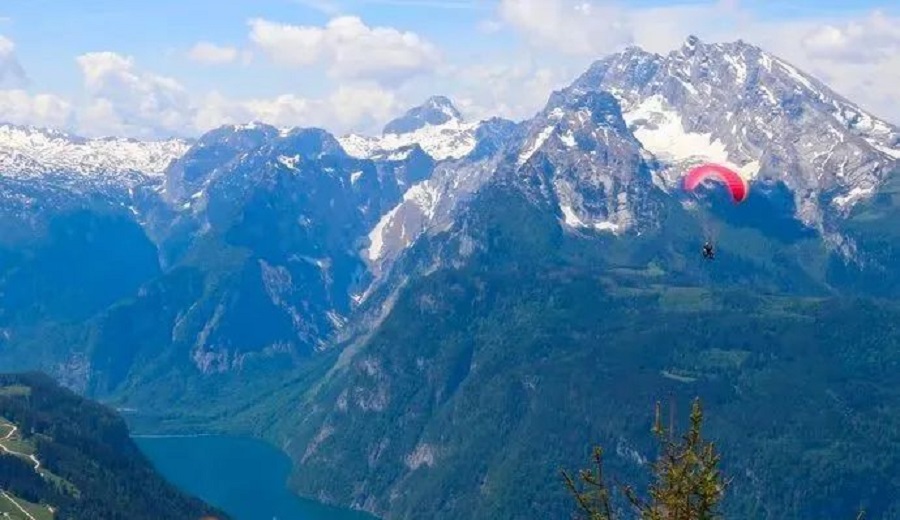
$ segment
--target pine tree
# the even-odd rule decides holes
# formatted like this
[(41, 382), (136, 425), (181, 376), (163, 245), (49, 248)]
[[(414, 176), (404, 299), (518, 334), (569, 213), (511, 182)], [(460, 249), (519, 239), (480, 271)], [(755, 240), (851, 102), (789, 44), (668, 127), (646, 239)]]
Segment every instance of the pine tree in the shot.
[[(653, 481), (647, 493), (648, 499), (641, 499), (631, 486), (623, 486), (621, 490), (628, 502), (635, 510), (640, 520), (714, 520), (722, 518), (719, 507), (730, 480), (724, 478), (719, 468), (721, 458), (713, 443), (702, 439), (703, 410), (698, 398), (692, 404), (689, 431), (678, 440), (673, 439), (672, 425), (668, 430), (662, 426), (660, 415), (660, 403), (656, 404), (654, 425), (652, 430), (660, 445), (660, 455), (653, 467)], [(584, 520), (617, 520), (610, 490), (603, 472), (603, 449), (595, 446), (593, 453), (593, 469), (580, 471), (578, 477), (580, 484), (566, 472), (562, 472), (565, 484), (576, 500), (578, 510)], [(855, 520), (864, 520), (865, 512), (860, 510)]]
[[(662, 426), (660, 418), (660, 406), (657, 402), (653, 431), (660, 445), (660, 455), (653, 467), (653, 481), (647, 493), (648, 499), (641, 498), (630, 485), (622, 488), (623, 493), (641, 520), (714, 520), (721, 517), (719, 506), (729, 482), (725, 480), (719, 468), (720, 456), (713, 443), (702, 439), (703, 410), (699, 399), (695, 399), (692, 405), (689, 430), (679, 439), (674, 439), (671, 431)], [(567, 487), (574, 496), (579, 510), (586, 520), (615, 520), (610, 489), (606, 483), (603, 471), (603, 450), (597, 446), (593, 454), (593, 470), (581, 470), (578, 477), (581, 487), (567, 472), (562, 473)]]

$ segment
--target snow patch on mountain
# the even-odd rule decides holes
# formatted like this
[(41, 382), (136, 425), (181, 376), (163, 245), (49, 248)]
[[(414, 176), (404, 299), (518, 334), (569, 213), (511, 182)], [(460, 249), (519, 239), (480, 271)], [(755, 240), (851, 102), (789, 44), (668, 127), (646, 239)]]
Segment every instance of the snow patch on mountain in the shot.
[(546, 141), (551, 135), (555, 129), (555, 126), (551, 125), (546, 127), (537, 134), (534, 139), (520, 154), (518, 160), (518, 166), (521, 166), (531, 158), (534, 154)]
[(796, 68), (782, 60), (777, 59), (773, 59), (791, 78), (805, 87), (810, 92), (816, 94), (821, 97), (822, 93), (815, 87), (809, 79)]
[(747, 67), (745, 63), (741, 60), (730, 55), (725, 55), (726, 60), (731, 66), (734, 69), (737, 83), (742, 84), (746, 81), (747, 77)]
[(845, 207), (856, 201), (871, 195), (875, 190), (871, 187), (854, 187), (845, 195), (835, 197), (832, 202), (839, 207)]
[(434, 218), (436, 206), (440, 198), (441, 194), (437, 188), (433, 184), (426, 180), (415, 185), (405, 192), (403, 199), (405, 201), (411, 201), (422, 210), (423, 214), (429, 219)]
[(890, 148), (872, 140), (868, 139), (867, 141), (872, 147), (890, 157), (896, 159), (900, 159), (900, 146)]
[(170, 163), (183, 155), (190, 146), (184, 140), (145, 141), (123, 138), (86, 139), (51, 130), (10, 125), (0, 125), (0, 176), (13, 177), (29, 177), (50, 174), (69, 174), (90, 177), (106, 177), (134, 173), (155, 177), (161, 176)]
[(900, 132), (888, 123), (850, 105), (833, 100), (832, 105), (834, 109), (833, 116), (841, 126), (861, 136), (871, 146), (879, 152), (893, 159), (900, 159)]
[(672, 163), (711, 162), (721, 164), (741, 173), (744, 178), (753, 179), (759, 171), (759, 161), (750, 161), (743, 165), (737, 165), (730, 157), (725, 143), (718, 139), (714, 139), (711, 132), (707, 133), (689, 132), (685, 130), (680, 113), (669, 107), (661, 95), (653, 95), (648, 98), (631, 110), (622, 114), (624, 119), (644, 148), (661, 160)]
[(365, 159), (378, 159), (390, 153), (417, 145), (435, 160), (457, 159), (468, 155), (476, 146), (476, 132), (482, 123), (470, 123), (465, 121), (449, 99), (443, 96), (433, 96), (420, 106), (414, 107), (401, 116), (387, 123), (380, 137), (352, 134), (346, 135), (338, 139), (341, 145), (350, 156)]
[(495, 173), (502, 156), (497, 154), (492, 154), (475, 161), (470, 157), (456, 160), (452, 159), (439, 163), (429, 179), (414, 184), (406, 190), (399, 203), (381, 218), (369, 234), (370, 245), (364, 254), (372, 273), (378, 277), (411, 245), (423, 234), (443, 229), (453, 221), (456, 210), (464, 205)]
[[(393, 238), (394, 246), (403, 249), (409, 246), (418, 236), (424, 225), (418, 225), (421, 221), (428, 222), (435, 218), (437, 207), (442, 195), (439, 186), (429, 180), (425, 180), (414, 185), (405, 191), (401, 200), (397, 205), (381, 218), (369, 234), (370, 245), (367, 251), (367, 258), (372, 262), (377, 262), (382, 259), (387, 251), (385, 244), (389, 237)], [(397, 216), (405, 217), (409, 225), (402, 219)]]
[[(553, 93), (546, 108), (529, 125), (529, 130), (519, 146), (520, 152), (515, 160), (515, 183), (522, 177), (530, 180), (520, 185), (527, 197), (537, 204), (548, 202), (558, 206), (560, 222), (569, 229), (587, 229), (618, 234), (628, 231), (640, 232), (643, 226), (651, 227), (655, 225), (651, 188), (652, 176), (644, 161), (652, 157), (630, 130), (623, 116), (620, 103), (611, 93), (600, 91), (580, 91), (575, 89)], [(533, 160), (537, 153), (541, 153), (541, 165)]]
[(369, 232), (368, 236), (370, 244), (366, 252), (368, 259), (372, 262), (377, 262), (385, 255), (385, 231), (394, 220), (397, 213), (402, 208), (402, 204), (399, 204), (393, 208), (379, 220), (373, 229)]
[(282, 165), (289, 169), (297, 169), (297, 165), (300, 161), (300, 157), (298, 153), (292, 156), (279, 155), (276, 160)]
[(563, 220), (564, 224), (572, 228), (593, 228), (599, 231), (608, 231), (617, 234), (621, 227), (616, 223), (608, 221), (600, 221), (589, 224), (581, 220), (575, 212), (572, 206), (561, 203), (559, 207), (563, 215)]
[(368, 159), (387, 152), (397, 151), (402, 148), (417, 144), (428, 154), (436, 160), (454, 159), (463, 157), (472, 151), (476, 144), (475, 133), (479, 125), (478, 123), (469, 123), (454, 119), (439, 125), (427, 125), (411, 132), (399, 134), (386, 133), (380, 137), (375, 137), (352, 134), (337, 138), (348, 155), (358, 158)]
[(900, 157), (900, 129), (867, 113), (793, 65), (743, 41), (709, 44), (690, 36), (682, 47), (663, 56), (632, 47), (596, 62), (566, 90), (571, 96), (590, 91), (607, 91), (619, 98), (626, 120), (639, 141), (664, 164), (653, 179), (670, 188), (692, 161), (716, 162), (733, 168), (748, 179), (782, 182), (794, 192), (798, 218), (811, 227), (822, 229), (826, 220), (826, 208), (819, 203), (818, 195), (828, 194), (829, 206), (844, 215), (852, 205), (876, 192), (867, 189), (878, 186), (897, 168)]
[(566, 204), (560, 204), (560, 209), (563, 215), (565, 224), (572, 227), (583, 227), (585, 226), (584, 222), (580, 219), (574, 211), (572, 207)]

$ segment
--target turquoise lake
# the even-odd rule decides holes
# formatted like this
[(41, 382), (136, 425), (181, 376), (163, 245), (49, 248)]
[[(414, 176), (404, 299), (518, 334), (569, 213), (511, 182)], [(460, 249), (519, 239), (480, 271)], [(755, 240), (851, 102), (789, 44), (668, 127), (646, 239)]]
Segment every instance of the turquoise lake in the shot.
[(162, 475), (179, 488), (226, 512), (235, 520), (374, 520), (371, 516), (353, 511), (329, 507), (313, 501), (300, 498), (290, 492), (285, 485), (291, 466), (289, 459), (281, 452), (266, 443), (254, 439), (218, 436), (174, 437), (138, 437), (133, 439)]

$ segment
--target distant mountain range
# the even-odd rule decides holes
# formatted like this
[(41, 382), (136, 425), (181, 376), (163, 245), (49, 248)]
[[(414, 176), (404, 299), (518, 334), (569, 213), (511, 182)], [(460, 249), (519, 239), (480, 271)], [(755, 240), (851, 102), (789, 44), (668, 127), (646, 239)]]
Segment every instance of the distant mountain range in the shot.
[[(631, 48), (598, 61), (527, 121), (466, 121), (448, 98), (436, 95), (386, 125), (381, 136), (336, 136), (317, 128), (280, 129), (260, 123), (220, 127), (189, 143), (80, 139), (51, 131), (7, 126), (0, 134), (0, 364), (11, 369), (41, 368), (78, 391), (140, 410), (164, 427), (215, 427), (263, 436), (287, 450), (298, 466), (292, 485), (304, 494), (394, 518), (547, 518), (567, 514), (554, 470), (579, 461), (591, 441), (616, 447), (615, 469), (632, 473), (652, 454), (645, 426), (651, 403), (662, 395), (703, 396), (737, 484), (729, 510), (747, 518), (847, 517), (862, 503), (876, 517), (899, 518), (891, 482), (899, 455), (890, 446), (900, 435), (899, 395), (888, 368), (897, 362), (894, 300), (900, 293), (900, 202), (900, 129), (863, 110), (794, 66), (744, 41), (714, 45), (691, 37), (666, 56)], [(737, 207), (715, 190), (689, 197), (677, 184), (687, 167), (707, 160), (731, 166), (752, 181), (750, 199)], [(703, 262), (698, 247), (711, 235), (717, 244), (716, 262)], [(840, 482), (840, 492), (819, 493), (828, 482)]]

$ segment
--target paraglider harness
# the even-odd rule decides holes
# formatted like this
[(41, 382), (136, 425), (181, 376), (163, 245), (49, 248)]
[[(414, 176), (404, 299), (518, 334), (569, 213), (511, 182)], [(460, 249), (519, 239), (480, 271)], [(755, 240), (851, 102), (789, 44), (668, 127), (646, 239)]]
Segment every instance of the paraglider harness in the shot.
[(704, 245), (702, 249), (702, 254), (705, 259), (709, 260), (713, 260), (715, 255), (711, 242), (707, 241)]

